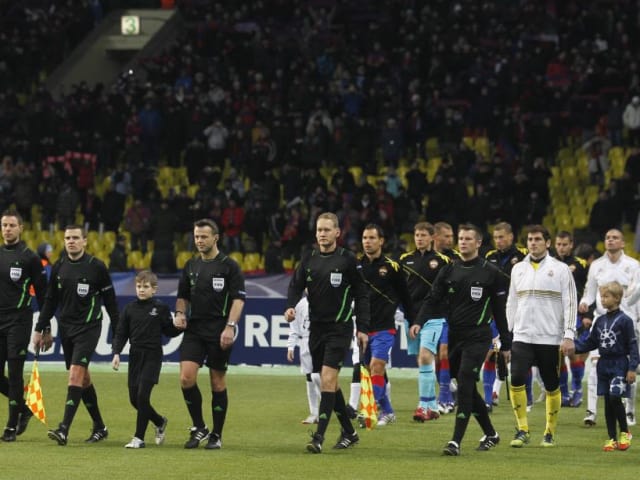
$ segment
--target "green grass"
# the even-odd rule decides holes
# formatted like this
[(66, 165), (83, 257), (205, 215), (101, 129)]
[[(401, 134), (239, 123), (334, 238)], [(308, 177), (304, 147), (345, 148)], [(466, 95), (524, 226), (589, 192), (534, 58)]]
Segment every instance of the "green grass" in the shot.
[[(519, 480), (547, 478), (634, 478), (637, 472), (639, 443), (626, 452), (605, 453), (600, 450), (607, 436), (601, 407), (597, 427), (582, 427), (583, 409), (562, 408), (556, 448), (544, 449), (539, 446), (544, 425), (544, 404), (536, 404), (530, 415), (532, 443), (521, 450), (510, 448), (508, 443), (515, 429), (511, 409), (503, 402), (491, 416), (503, 442), (490, 452), (475, 452), (481, 433), (475, 421), (470, 422), (460, 457), (442, 457), (441, 450), (453, 431), (453, 414), (421, 425), (410, 420), (416, 401), (415, 370), (391, 369), (392, 397), (399, 422), (377, 430), (361, 432), (361, 443), (347, 451), (334, 451), (330, 448), (339, 434), (336, 419), (331, 420), (323, 455), (310, 455), (305, 450), (309, 428), (299, 423), (307, 414), (304, 379), (295, 368), (269, 368), (233, 367), (228, 376), (230, 406), (221, 451), (183, 450), (190, 423), (181, 395), (175, 366), (166, 368), (151, 401), (158, 411), (169, 418), (166, 443), (158, 448), (153, 442), (153, 427), (147, 431), (147, 449), (129, 450), (123, 448), (134, 433), (136, 413), (128, 403), (125, 371), (111, 372), (105, 367), (95, 366), (92, 373), (110, 435), (107, 440), (95, 445), (83, 444), (92, 427), (84, 406), (79, 409), (66, 447), (60, 447), (46, 437), (46, 427), (34, 419), (25, 433), (14, 443), (0, 445), (2, 460), (1, 479), (19, 479), (34, 476), (48, 480), (81, 478), (174, 479), (386, 479), (441, 478), (452, 479), (515, 478)], [(66, 373), (59, 367), (40, 365), (46, 410), (50, 425), (55, 426), (61, 417), (66, 391)], [(211, 399), (205, 381), (208, 377), (203, 370), (199, 381), (206, 406)], [(348, 389), (348, 372), (344, 372), (343, 385)], [(210, 423), (210, 411), (204, 418)]]

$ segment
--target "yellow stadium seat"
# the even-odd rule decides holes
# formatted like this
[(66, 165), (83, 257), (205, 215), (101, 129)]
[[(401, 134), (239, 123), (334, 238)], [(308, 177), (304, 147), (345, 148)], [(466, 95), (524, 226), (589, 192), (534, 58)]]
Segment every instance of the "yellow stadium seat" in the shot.
[(568, 205), (561, 203), (554, 203), (552, 206), (555, 215), (568, 215), (570, 209)]
[(589, 222), (589, 215), (586, 213), (580, 213), (574, 215), (574, 224), (576, 228), (584, 228), (588, 226)]
[(244, 257), (243, 253), (238, 251), (232, 251), (227, 255), (238, 263), (238, 265), (242, 266)]
[(186, 262), (194, 256), (194, 253), (190, 251), (180, 251), (177, 256), (176, 262), (178, 270), (179, 269), (183, 269)]
[(573, 222), (571, 218), (568, 214), (559, 214), (561, 215), (556, 215), (555, 220), (556, 226), (558, 230), (565, 230), (572, 231), (573, 229)]
[(426, 153), (428, 157), (435, 156), (437, 156), (440, 152), (439, 146), (439, 142), (437, 137), (432, 137), (427, 139), (425, 145)]
[(549, 188), (555, 190), (564, 190), (562, 184), (562, 180), (560, 176), (550, 176), (548, 182)]
[(543, 218), (542, 223), (546, 228), (550, 230), (554, 230), (555, 226), (555, 220), (553, 216), (551, 215), (545, 215)]
[(572, 149), (566, 147), (559, 150), (558, 153), (557, 157), (559, 161), (559, 163), (563, 163), (567, 158), (571, 158), (573, 155)]
[(258, 253), (248, 253), (244, 255), (242, 266), (244, 271), (252, 271), (256, 270), (260, 268), (261, 259), (261, 255)]
[(363, 173), (362, 167), (358, 166), (352, 166), (347, 170), (349, 170), (353, 177), (355, 182), (357, 184), (359, 180)]
[(616, 146), (609, 149), (608, 156), (612, 161), (615, 158), (625, 158), (625, 153), (623, 147)]
[(368, 183), (373, 186), (376, 186), (379, 177), (375, 175), (367, 175), (367, 183)]
[(142, 267), (139, 266), (142, 264), (143, 260), (143, 256), (142, 252), (138, 250), (134, 250), (129, 253), (127, 260), (127, 267), (129, 268), (133, 268), (137, 269)]
[(442, 158), (438, 156), (434, 156), (436, 157), (430, 157), (427, 162), (427, 168), (429, 169), (433, 169), (437, 170), (440, 166), (442, 163)]

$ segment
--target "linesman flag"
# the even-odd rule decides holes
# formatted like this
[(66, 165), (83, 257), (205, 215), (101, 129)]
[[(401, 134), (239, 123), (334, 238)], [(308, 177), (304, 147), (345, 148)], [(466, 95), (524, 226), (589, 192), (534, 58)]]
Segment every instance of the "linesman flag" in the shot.
[(26, 388), (25, 402), (28, 408), (33, 412), (34, 416), (46, 425), (47, 423), (45, 410), (38, 366), (38, 361), (39, 351), (36, 351), (35, 357), (33, 363), (29, 384)]
[(374, 397), (373, 389), (369, 371), (365, 366), (361, 364), (360, 369), (360, 378), (361, 388), (359, 406), (359, 415), (363, 418), (367, 430), (371, 430), (377, 425), (378, 419), (378, 411), (377, 404)]

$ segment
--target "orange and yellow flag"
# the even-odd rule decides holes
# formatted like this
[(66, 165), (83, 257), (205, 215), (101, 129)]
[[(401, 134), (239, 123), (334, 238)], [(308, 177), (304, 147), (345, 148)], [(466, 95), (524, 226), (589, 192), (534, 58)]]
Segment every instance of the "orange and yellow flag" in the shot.
[(363, 418), (367, 430), (371, 430), (377, 425), (378, 417), (378, 411), (377, 404), (374, 397), (373, 389), (369, 370), (363, 365), (360, 366), (361, 372), (360, 378), (361, 388), (359, 406), (359, 413)]
[(34, 416), (46, 425), (47, 423), (40, 378), (37, 359), (34, 359), (32, 369), (30, 380), (28, 385), (26, 388), (25, 402), (28, 408), (33, 412)]

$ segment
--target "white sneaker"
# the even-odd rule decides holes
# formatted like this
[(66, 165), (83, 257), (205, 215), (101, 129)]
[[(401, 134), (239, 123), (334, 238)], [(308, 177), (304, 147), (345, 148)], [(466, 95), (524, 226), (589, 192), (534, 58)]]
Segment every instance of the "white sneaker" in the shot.
[(300, 423), (305, 424), (317, 424), (318, 422), (318, 418), (314, 415), (309, 415), (308, 417), (301, 421), (303, 422)]
[(155, 441), (156, 445), (160, 445), (164, 442), (168, 420), (166, 417), (161, 417), (163, 418), (163, 422), (160, 427), (156, 426), (155, 427)]
[(626, 413), (627, 421), (628, 426), (634, 426), (636, 425), (636, 421), (634, 413), (630, 412)]
[(133, 437), (131, 441), (123, 447), (131, 449), (136, 449), (145, 448), (145, 442), (137, 437)]
[(379, 419), (377, 425), (378, 426), (384, 426), (393, 423), (395, 423), (396, 419), (396, 417), (394, 413), (386, 413), (388, 414), (383, 414)]
[(583, 421), (586, 426), (594, 426), (596, 423), (596, 415), (593, 411), (587, 410), (587, 414), (584, 418)]

